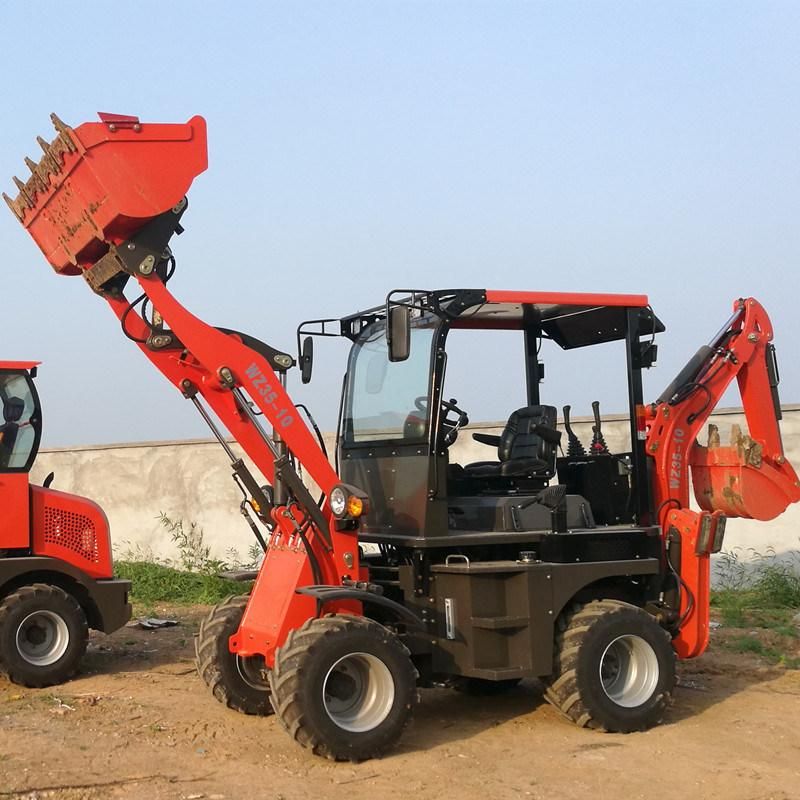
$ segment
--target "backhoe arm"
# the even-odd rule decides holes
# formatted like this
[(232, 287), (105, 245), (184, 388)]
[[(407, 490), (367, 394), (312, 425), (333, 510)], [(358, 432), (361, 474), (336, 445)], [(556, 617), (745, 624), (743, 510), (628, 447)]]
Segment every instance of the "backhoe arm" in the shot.
[[(680, 605), (675, 646), (679, 656), (686, 658), (701, 654), (707, 645), (710, 583), (710, 554), (720, 549), (727, 516), (769, 520), (781, 514), (790, 503), (800, 500), (800, 484), (796, 473), (785, 457), (779, 428), (780, 408), (772, 325), (765, 310), (754, 298), (736, 300), (732, 316), (709, 345), (702, 347), (655, 403), (648, 408), (647, 453), (654, 459), (654, 493), (658, 520), (664, 533), (666, 559), (680, 580)], [(722, 447), (715, 425), (710, 427), (708, 448), (695, 441), (724, 392), (736, 377), (750, 433), (747, 437), (734, 427), (730, 444)], [(690, 509), (689, 469), (700, 512)]]

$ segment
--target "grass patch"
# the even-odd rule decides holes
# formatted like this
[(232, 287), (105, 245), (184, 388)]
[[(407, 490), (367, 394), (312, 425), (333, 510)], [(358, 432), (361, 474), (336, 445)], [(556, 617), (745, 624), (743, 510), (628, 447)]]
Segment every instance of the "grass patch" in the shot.
[(161, 564), (143, 561), (123, 561), (115, 561), (116, 576), (132, 581), (131, 599), (137, 603), (146, 604), (165, 602), (192, 604), (215, 604), (229, 596), (245, 593), (250, 585), (222, 579), (210, 574), (188, 572)]
[(800, 657), (793, 656), (786, 653), (781, 645), (781, 640), (777, 638), (777, 646), (772, 646), (759, 639), (755, 634), (736, 636), (722, 644), (725, 649), (742, 654), (751, 654), (759, 657), (775, 665), (783, 666), (789, 669), (800, 669)]
[[(763, 554), (751, 550), (747, 559), (741, 559), (741, 551), (735, 550), (721, 554), (715, 568), (717, 588), (711, 592), (711, 605), (718, 611), (723, 627), (731, 629), (730, 634), (721, 636), (721, 646), (729, 651), (756, 656), (772, 664), (781, 665), (791, 669), (800, 669), (800, 629), (794, 619), (800, 606), (800, 552), (795, 551), (780, 558), (771, 550)], [(749, 633), (732, 635), (735, 629), (747, 629)]]
[(752, 635), (744, 635), (737, 637), (726, 643), (727, 648), (736, 652), (745, 653), (751, 653), (759, 655), (764, 655), (767, 649), (761, 641)]

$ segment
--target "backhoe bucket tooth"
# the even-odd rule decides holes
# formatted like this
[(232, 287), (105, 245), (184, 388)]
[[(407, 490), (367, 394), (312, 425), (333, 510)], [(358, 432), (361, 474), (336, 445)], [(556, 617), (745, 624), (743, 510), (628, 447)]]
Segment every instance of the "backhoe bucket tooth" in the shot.
[(26, 182), (13, 178), (19, 194), (13, 199), (5, 196), (6, 202), (40, 248), (53, 268), (61, 274), (80, 274), (104, 256), (112, 246), (118, 246), (129, 239), (154, 218), (177, 207), (183, 200), (194, 178), (207, 168), (205, 119), (198, 116), (183, 124), (139, 123), (138, 118), (103, 114), (100, 122), (83, 124), (73, 129), (52, 113), (51, 119), (57, 134), (52, 142), (36, 137), (43, 154), (38, 163), (25, 158), (32, 177)]

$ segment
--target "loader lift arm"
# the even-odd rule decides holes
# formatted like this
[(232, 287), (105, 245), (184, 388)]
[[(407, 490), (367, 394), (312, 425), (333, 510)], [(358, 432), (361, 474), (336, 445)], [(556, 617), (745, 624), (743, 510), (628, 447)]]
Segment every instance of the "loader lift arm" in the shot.
[[(284, 378), (294, 359), (248, 336), (206, 324), (183, 307), (166, 286), (175, 268), (168, 241), (182, 230), (179, 222), (187, 206), (184, 192), (207, 164), (205, 120), (197, 116), (184, 125), (140, 124), (136, 118), (101, 115), (101, 123), (86, 123), (73, 130), (53, 116), (58, 135), (51, 145), (40, 139), (44, 154), (39, 164), (29, 163), (32, 175), (27, 184), (16, 179), (19, 197), (5, 200), (59, 274), (82, 275), (93, 290), (107, 301), (125, 333), (149, 360), (199, 411), (231, 460), (235, 479), (267, 532), (265, 557), (238, 632), (230, 639), (231, 650), (242, 656), (263, 655), (268, 666), (289, 631), (317, 613), (321, 604), (314, 596), (296, 592), (304, 586), (345, 586), (359, 579), (356, 525), (337, 524), (327, 503), (319, 506), (294, 470), (293, 459), (299, 461), (327, 498), (340, 480), (284, 389)], [(235, 455), (205, 407), (216, 415), (274, 489), (274, 499), (267, 496), (242, 460)], [(336, 598), (326, 608), (360, 610), (359, 602)], [(124, 294), (133, 282), (143, 294), (131, 302)], [(261, 425), (260, 418), (272, 424), (272, 435)], [(148, 320), (145, 306), (153, 308)]]
[[(679, 614), (674, 645), (679, 656), (685, 659), (701, 654), (707, 646), (709, 629), (710, 553), (720, 550), (727, 516), (769, 520), (783, 512), (789, 504), (800, 499), (800, 482), (791, 464), (785, 459), (779, 426), (781, 415), (772, 324), (764, 308), (754, 298), (736, 300), (731, 317), (709, 344), (702, 347), (654, 403), (647, 408), (647, 451), (655, 463), (653, 483), (655, 507), (665, 540), (665, 556), (681, 587)], [(731, 444), (721, 447), (715, 426), (710, 426), (709, 447), (702, 446), (695, 440), (722, 396), (735, 377), (737, 381), (750, 434), (744, 437), (734, 427)], [(690, 470), (700, 512), (690, 509)]]

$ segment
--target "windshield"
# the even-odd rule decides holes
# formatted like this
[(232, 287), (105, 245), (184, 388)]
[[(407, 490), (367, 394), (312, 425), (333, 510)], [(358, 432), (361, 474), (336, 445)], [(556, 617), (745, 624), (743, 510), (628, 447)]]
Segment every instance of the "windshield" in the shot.
[(389, 362), (384, 320), (365, 327), (351, 351), (343, 419), (343, 435), (346, 442), (407, 439), (417, 441), (427, 436), (431, 352), (437, 322), (429, 317), (412, 321), (410, 356), (403, 362)]
[(40, 424), (36, 410), (36, 400), (30, 380), (26, 374), (17, 372), (0, 373), (0, 400), (2, 404), (2, 418), (0, 422), (0, 470), (26, 468), (37, 444)]

